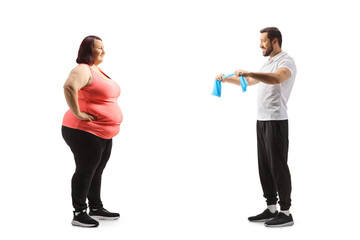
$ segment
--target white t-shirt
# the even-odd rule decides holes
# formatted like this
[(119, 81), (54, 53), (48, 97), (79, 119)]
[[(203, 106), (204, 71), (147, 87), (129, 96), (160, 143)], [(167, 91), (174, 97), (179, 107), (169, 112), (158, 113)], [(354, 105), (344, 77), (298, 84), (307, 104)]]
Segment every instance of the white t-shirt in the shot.
[(258, 92), (258, 121), (279, 120), (284, 120), (288, 119), (287, 112), (287, 103), (295, 80), (296, 74), (296, 66), (294, 60), (285, 52), (280, 52), (275, 56), (267, 61), (262, 67), (259, 72), (267, 73), (271, 73), (275, 72), (279, 68), (286, 68), (290, 71), (291, 75), (289, 78), (280, 84), (266, 84), (259, 81)]

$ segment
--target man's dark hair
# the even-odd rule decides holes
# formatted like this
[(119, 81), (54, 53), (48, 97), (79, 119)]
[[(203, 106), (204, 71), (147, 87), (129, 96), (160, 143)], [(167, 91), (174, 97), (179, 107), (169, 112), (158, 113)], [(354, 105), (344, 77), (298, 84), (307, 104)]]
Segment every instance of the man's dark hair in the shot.
[(259, 32), (261, 33), (265, 33), (265, 32), (269, 33), (267, 35), (268, 39), (272, 42), (276, 37), (278, 40), (278, 42), (281, 49), (282, 41), (282, 37), (281, 33), (278, 28), (274, 27), (268, 27), (263, 29)]

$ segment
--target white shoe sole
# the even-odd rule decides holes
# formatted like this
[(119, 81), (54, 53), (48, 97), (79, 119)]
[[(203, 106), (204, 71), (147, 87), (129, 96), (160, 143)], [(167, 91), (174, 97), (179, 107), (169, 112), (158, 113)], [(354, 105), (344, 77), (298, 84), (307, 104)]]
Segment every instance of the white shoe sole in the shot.
[(91, 217), (97, 220), (116, 220), (120, 217), (108, 217), (100, 216), (92, 215), (88, 215)]
[(294, 221), (290, 221), (292, 222), (283, 223), (285, 224), (271, 225), (267, 225), (265, 222), (265, 226), (268, 227), (281, 227), (290, 226), (294, 225)]
[(274, 218), (270, 218), (268, 219), (254, 220), (249, 220), (247, 221), (254, 222), (265, 222), (273, 219)]
[(74, 220), (73, 219), (71, 223), (73, 226), (88, 227), (96, 227), (99, 225), (94, 224), (90, 224), (82, 223), (78, 221)]

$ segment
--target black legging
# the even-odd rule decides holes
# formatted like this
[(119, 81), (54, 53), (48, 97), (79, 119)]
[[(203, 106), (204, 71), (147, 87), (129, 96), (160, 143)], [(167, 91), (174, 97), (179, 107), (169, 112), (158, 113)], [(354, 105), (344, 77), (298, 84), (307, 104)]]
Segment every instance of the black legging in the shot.
[(88, 198), (90, 208), (95, 209), (102, 207), (102, 203), (100, 195), (101, 185), (101, 176), (111, 153), (112, 143), (112, 139), (104, 139), (87, 132), (62, 126), (62, 134), (65, 141), (73, 153), (76, 165), (76, 170), (72, 178), (72, 201), (75, 211), (82, 211), (87, 209), (86, 198)]

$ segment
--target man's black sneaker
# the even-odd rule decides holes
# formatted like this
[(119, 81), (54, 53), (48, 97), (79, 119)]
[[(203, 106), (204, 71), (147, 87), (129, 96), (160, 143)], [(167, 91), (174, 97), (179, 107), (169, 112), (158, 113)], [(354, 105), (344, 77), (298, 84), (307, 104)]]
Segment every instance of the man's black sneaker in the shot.
[(99, 222), (90, 217), (87, 213), (85, 209), (83, 212), (75, 212), (74, 210), (74, 217), (72, 221), (72, 225), (76, 226), (87, 227), (97, 227), (99, 224)]
[(278, 211), (274, 212), (276, 213), (270, 213), (272, 212), (268, 209), (267, 208), (264, 212), (258, 215), (254, 216), (248, 218), (249, 221), (256, 222), (264, 222), (276, 217), (278, 215)]
[(288, 217), (285, 213), (280, 212), (276, 217), (266, 222), (265, 221), (265, 226), (268, 227), (277, 227), (292, 226), (294, 223), (291, 213)]
[(90, 209), (89, 215), (97, 219), (102, 220), (115, 220), (119, 218), (120, 216), (120, 214), (118, 213), (113, 213), (108, 211), (104, 208), (100, 208), (98, 209)]

